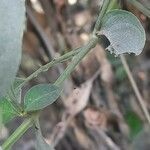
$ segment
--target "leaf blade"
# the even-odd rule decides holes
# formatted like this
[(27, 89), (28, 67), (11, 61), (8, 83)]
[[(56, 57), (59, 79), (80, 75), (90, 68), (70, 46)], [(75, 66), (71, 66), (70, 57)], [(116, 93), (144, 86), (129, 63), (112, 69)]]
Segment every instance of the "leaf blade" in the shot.
[(34, 111), (42, 109), (53, 103), (60, 95), (61, 93), (61, 88), (56, 86), (52, 84), (41, 84), (37, 85), (31, 88), (26, 94), (24, 98), (25, 111)]

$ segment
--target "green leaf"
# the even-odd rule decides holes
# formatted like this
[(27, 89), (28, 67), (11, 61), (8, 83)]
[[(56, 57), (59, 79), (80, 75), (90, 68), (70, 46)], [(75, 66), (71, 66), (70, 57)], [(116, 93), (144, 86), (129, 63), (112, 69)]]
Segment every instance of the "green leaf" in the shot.
[(145, 31), (140, 22), (137, 18), (136, 16), (129, 12), (128, 11), (116, 9), (116, 10), (109, 11), (104, 17), (102, 20), (102, 23), (101, 30), (98, 34), (106, 36), (110, 42), (110, 46), (107, 48), (111, 53), (113, 52), (117, 55), (124, 53), (134, 53), (137, 55), (139, 55), (142, 51), (144, 47), (146, 38), (145, 33)]
[(41, 84), (37, 85), (31, 88), (26, 94), (24, 99), (25, 111), (34, 111), (42, 109), (51, 104), (60, 96), (62, 90), (61, 88), (56, 86), (52, 84)]
[(130, 129), (130, 137), (131, 139), (135, 137), (136, 135), (137, 137), (137, 135), (143, 128), (143, 124), (141, 120), (134, 112), (130, 111), (125, 115), (125, 119)]
[(4, 123), (4, 124), (13, 119), (14, 117), (19, 116), (19, 114), (15, 108), (12, 104), (11, 101), (5, 98), (2, 98), (0, 101), (0, 111), (2, 114), (2, 123)]
[(25, 1), (23, 0), (1, 0), (0, 3), (0, 19), (1, 17), (0, 24), (0, 65), (0, 98), (4, 96), (9, 89), (12, 84), (18, 70), (21, 58), (22, 42), (23, 33), (25, 26)]
[(54, 148), (50, 145), (47, 143), (46, 142), (43, 137), (39, 132), (36, 132), (36, 150), (54, 150)]

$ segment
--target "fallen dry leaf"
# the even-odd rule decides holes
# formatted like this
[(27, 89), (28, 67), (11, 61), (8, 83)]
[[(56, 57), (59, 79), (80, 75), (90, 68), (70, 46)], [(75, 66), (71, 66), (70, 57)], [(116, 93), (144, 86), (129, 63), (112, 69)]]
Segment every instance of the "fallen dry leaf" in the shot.
[(81, 87), (74, 89), (72, 93), (69, 95), (67, 99), (63, 101), (68, 113), (73, 116), (77, 114), (85, 108), (88, 102), (91, 91), (93, 84), (93, 82), (98, 75), (99, 75), (99, 71), (97, 71), (92, 77), (81, 85)]
[(86, 82), (82, 84), (80, 88), (77, 88), (74, 90), (73, 91), (65, 101), (64, 99), (64, 104), (66, 108), (68, 113), (72, 115), (75, 115), (81, 111), (85, 108), (88, 102), (89, 97), (91, 92), (92, 86), (92, 81), (90, 80), (91, 81), (86, 81)]

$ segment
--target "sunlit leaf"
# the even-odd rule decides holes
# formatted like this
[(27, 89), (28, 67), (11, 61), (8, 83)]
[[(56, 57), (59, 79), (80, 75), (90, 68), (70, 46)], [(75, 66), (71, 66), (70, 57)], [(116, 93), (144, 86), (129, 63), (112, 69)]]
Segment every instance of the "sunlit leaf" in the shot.
[(136, 16), (129, 12), (124, 10), (116, 10), (118, 9), (110, 11), (103, 17), (102, 22), (101, 30), (98, 34), (106, 36), (110, 42), (110, 46), (107, 49), (117, 55), (124, 53), (134, 53), (137, 55), (139, 55), (142, 51), (144, 47), (146, 38), (145, 35), (145, 31), (140, 22), (137, 18)]
[(31, 88), (26, 94), (24, 99), (25, 111), (33, 111), (42, 109), (51, 104), (60, 96), (61, 92), (61, 88), (56, 86), (52, 84), (41, 84), (37, 85)]
[(25, 1), (23, 0), (1, 0), (0, 3), (0, 34), (0, 65), (0, 97), (3, 97), (9, 89), (14, 80), (20, 63), (22, 46), (22, 41), (23, 33), (25, 26)]

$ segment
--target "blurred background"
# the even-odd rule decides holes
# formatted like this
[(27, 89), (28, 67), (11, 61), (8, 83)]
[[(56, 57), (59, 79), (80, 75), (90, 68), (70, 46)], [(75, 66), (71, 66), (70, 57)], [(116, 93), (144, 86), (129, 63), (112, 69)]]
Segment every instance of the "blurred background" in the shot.
[[(146, 120), (128, 79), (127, 75), (121, 62), (119, 57), (116, 57), (103, 49), (110, 43), (105, 38), (105, 44), (96, 46), (84, 59), (76, 68), (64, 85), (64, 90), (62, 96), (54, 103), (42, 111), (40, 119), (43, 135), (47, 142), (55, 145), (56, 150), (127, 150), (131, 149), (140, 150), (150, 150), (150, 134)], [(88, 41), (98, 14), (102, 1), (103, 0), (27, 0), (27, 28), (24, 35), (22, 61), (18, 75), (20, 77), (24, 78), (30, 75), (42, 65), (46, 64), (54, 58), (58, 57), (63, 54), (68, 52), (73, 49), (79, 47)], [(135, 80), (149, 110), (150, 110), (150, 20), (134, 7), (125, 0), (121, 0), (120, 4), (122, 8), (135, 14), (140, 20), (146, 31), (147, 38), (145, 47), (141, 55), (136, 57), (133, 55), (126, 55), (127, 60)], [(70, 61), (65, 61), (67, 62), (58, 65), (41, 74), (26, 85), (23, 89), (22, 97), (27, 90), (34, 85), (41, 83), (53, 83), (64, 70)], [(35, 150), (35, 140), (34, 129), (31, 128), (14, 146), (12, 150)], [(0, 141), (4, 141), (22, 122), (21, 118), (17, 118), (6, 125), (0, 134)], [(138, 0), (143, 4), (150, 10), (150, 0)]]

